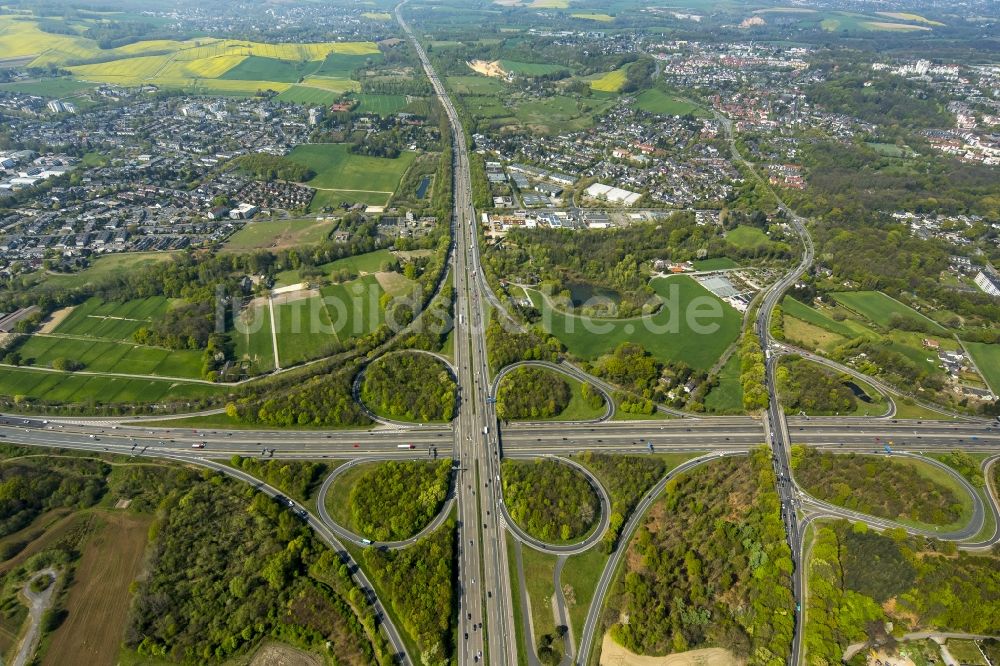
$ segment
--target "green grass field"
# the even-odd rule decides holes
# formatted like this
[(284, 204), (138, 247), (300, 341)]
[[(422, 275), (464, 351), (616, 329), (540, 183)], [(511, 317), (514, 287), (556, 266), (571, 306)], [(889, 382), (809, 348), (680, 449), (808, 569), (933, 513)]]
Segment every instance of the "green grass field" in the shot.
[(740, 358), (738, 353), (733, 353), (729, 359), (719, 372), (719, 384), (708, 392), (704, 402), (707, 412), (722, 414), (738, 414), (743, 412), (743, 392), (740, 380)]
[(275, 368), (272, 333), (270, 323), (270, 308), (266, 305), (259, 305), (254, 307), (246, 309), (234, 326), (234, 330), (231, 335), (234, 345), (234, 353), (237, 360), (250, 362), (250, 374), (268, 372)]
[(44, 274), (41, 281), (45, 283), (61, 287), (68, 286), (79, 286), (98, 283), (110, 276), (135, 271), (159, 263), (171, 260), (179, 253), (169, 252), (148, 252), (146, 253), (126, 253), (105, 255), (96, 259), (90, 267), (79, 272), (64, 274), (60, 273)]
[(298, 82), (301, 78), (315, 73), (321, 63), (317, 61), (293, 62), (272, 58), (257, 56), (249, 56), (230, 69), (224, 72), (219, 78), (226, 80), (270, 81), (292, 83)]
[(416, 153), (406, 151), (396, 159), (379, 158), (350, 154), (347, 144), (306, 144), (295, 147), (288, 157), (292, 160), (312, 169), (317, 175), (308, 182), (310, 186), (324, 190), (375, 192), (389, 196), (396, 190), (403, 174), (415, 158)]
[(696, 271), (709, 271), (736, 268), (740, 265), (727, 257), (718, 257), (720, 258), (715, 258), (700, 260), (693, 261)]
[(80, 338), (68, 338), (37, 334), (29, 337), (18, 349), (27, 365), (47, 367), (56, 359), (63, 358), (82, 362), (86, 371), (171, 377), (196, 379), (201, 377), (202, 357), (200, 351), (186, 350), (171, 350), (160, 348), (140, 346), (128, 341), (116, 341)]
[(600, 22), (605, 23), (614, 22), (615, 17), (605, 13), (589, 12), (571, 13), (571, 17), (580, 19)]
[(757, 227), (743, 226), (739, 226), (727, 232), (725, 236), (726, 241), (740, 248), (751, 249), (766, 245), (771, 242), (766, 233)]
[(310, 106), (328, 106), (338, 101), (342, 95), (338, 92), (314, 87), (297, 85), (293, 85), (286, 90), (280, 93), (275, 99), (280, 102), (284, 102), (300, 104)]
[[(534, 305), (543, 312), (542, 323), (547, 331), (561, 340), (572, 354), (585, 359), (593, 359), (611, 351), (624, 341), (639, 343), (655, 357), (663, 361), (682, 360), (697, 369), (708, 369), (736, 338), (740, 330), (741, 318), (737, 311), (716, 297), (688, 276), (653, 279), (651, 286), (667, 304), (652, 316), (627, 320), (588, 319), (550, 309), (538, 291), (529, 290)], [(693, 330), (686, 314), (694, 311), (693, 304), (709, 305), (719, 313), (719, 317), (704, 316), (693, 321), (716, 328), (712, 333), (698, 334)], [(671, 307), (671, 289), (676, 289), (676, 305)]]
[(856, 292), (840, 292), (832, 294), (835, 300), (844, 306), (883, 327), (889, 328), (891, 315), (898, 314), (908, 318), (925, 321), (933, 331), (939, 334), (947, 334), (947, 330), (935, 322), (908, 306), (880, 292), (872, 291), (858, 291)]
[(149, 324), (155, 318), (164, 314), (170, 305), (166, 297), (153, 297), (128, 301), (124, 303), (106, 302), (97, 297), (93, 297), (75, 308), (52, 332), (60, 335), (81, 336), (121, 341), (131, 341), (133, 334), (141, 327)]
[(451, 76), (447, 77), (447, 84), (454, 92), (460, 95), (495, 95), (499, 93), (503, 90), (503, 83), (498, 79), (474, 75), (469, 75), (461, 76)]
[(68, 97), (93, 88), (94, 84), (78, 81), (71, 78), (62, 77), (33, 81), (6, 83), (0, 84), (0, 91), (16, 92), (44, 97), (59, 98)]
[(330, 53), (313, 74), (330, 77), (350, 79), (355, 70), (367, 64), (376, 64), (384, 60), (382, 53), (369, 54)]
[[(388, 248), (376, 251), (343, 258), (321, 265), (317, 268), (328, 276), (338, 271), (345, 269), (356, 275), (369, 274), (381, 271), (385, 264), (396, 260), (393, 254)], [(278, 273), (275, 277), (275, 286), (278, 287), (296, 284), (302, 281), (299, 271), (295, 270), (289, 270)]]
[(979, 369), (984, 376), (994, 394), (1000, 394), (1000, 344), (990, 344), (966, 342), (964, 344)]
[(234, 251), (246, 251), (255, 249), (288, 247), (322, 242), (328, 237), (333, 225), (332, 221), (317, 222), (314, 218), (295, 220), (251, 221), (227, 240), (223, 249)]
[(372, 114), (377, 114), (381, 116), (388, 116), (402, 111), (407, 104), (406, 96), (400, 95), (366, 94), (362, 93), (354, 96), (360, 101), (355, 111), (359, 113)]
[(504, 71), (523, 76), (542, 76), (564, 70), (566, 67), (551, 64), (539, 63), (523, 62), (511, 60), (501, 60), (501, 66)]
[(781, 307), (784, 313), (824, 329), (835, 334), (850, 338), (855, 336), (856, 332), (844, 322), (838, 322), (815, 309), (806, 305), (788, 295), (781, 301)]
[(332, 347), (338, 340), (325, 304), (320, 296), (311, 297), (280, 304), (276, 303), (273, 307), (280, 365), (286, 367), (329, 354)]
[(384, 322), (385, 314), (378, 303), (384, 291), (374, 276), (366, 275), (347, 283), (331, 285), (320, 289), (330, 319), (338, 337), (344, 339), (365, 335), (373, 331)]
[(153, 379), (135, 379), (101, 376), (79, 375), (22, 368), (1, 367), (0, 372), (0, 394), (11, 396), (21, 395), (31, 399), (70, 403), (94, 401), (104, 403), (143, 403), (202, 398), (225, 393), (225, 387), (196, 383), (187, 383)]
[(672, 96), (658, 89), (650, 89), (641, 93), (637, 98), (637, 106), (641, 109), (650, 113), (661, 115), (681, 116), (689, 114), (696, 116), (706, 117), (709, 115), (703, 108), (692, 102)]

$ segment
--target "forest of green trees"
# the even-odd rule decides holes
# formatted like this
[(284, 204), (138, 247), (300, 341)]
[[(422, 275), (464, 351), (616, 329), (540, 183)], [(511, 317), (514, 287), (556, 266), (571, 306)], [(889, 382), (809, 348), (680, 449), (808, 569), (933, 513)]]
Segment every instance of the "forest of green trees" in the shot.
[(795, 414), (802, 412), (813, 415), (849, 414), (857, 408), (858, 400), (847, 384), (851, 377), (843, 377), (814, 363), (795, 356), (784, 357), (776, 371), (777, 386), (781, 397), (781, 404), (786, 413)]
[(557, 361), (563, 345), (555, 338), (533, 329), (522, 333), (509, 330), (494, 317), (490, 321), (486, 329), (487, 353), (490, 365), (495, 373), (510, 364), (525, 360), (543, 360), (553, 362)]
[[(793, 567), (782, 522), (769, 451), (757, 448), (748, 459), (725, 458), (683, 474), (669, 482), (664, 493), (636, 532), (623, 576), (616, 581), (602, 620), (618, 643), (635, 652), (648, 655), (661, 655), (714, 645), (731, 650), (737, 659), (748, 659), (757, 664), (784, 664), (790, 651), (794, 620), (794, 606), (790, 588)], [(628, 623), (619, 622), (627, 614)]]
[(611, 503), (611, 513), (609, 519), (609, 528), (602, 541), (602, 548), (609, 553), (616, 547), (624, 525), (633, 510), (644, 494), (662, 478), (666, 471), (666, 464), (661, 458), (649, 456), (621, 455), (610, 455), (587, 451), (580, 455), (579, 461), (595, 473), (608, 493)]
[(894, 520), (908, 520), (937, 525), (951, 524), (962, 516), (962, 501), (951, 489), (921, 474), (912, 464), (884, 456), (824, 453), (813, 448), (797, 445), (792, 448), (791, 463), (796, 480), (805, 490), (819, 499), (853, 510)]
[(264, 460), (259, 458), (234, 455), (230, 461), (231, 465), (248, 473), (262, 480), (300, 502), (305, 502), (310, 498), (330, 468), (324, 463), (309, 461), (279, 460), (270, 459)]
[(305, 182), (315, 176), (315, 172), (309, 168), (285, 157), (273, 155), (266, 153), (253, 153), (240, 156), (231, 161), (228, 166), (259, 180), (269, 181), (278, 180), (297, 182)]
[(454, 608), (456, 584), (455, 551), (456, 532), (455, 521), (451, 519), (433, 533), (413, 545), (401, 550), (384, 551), (370, 547), (364, 551), (364, 561), (381, 593), (386, 594), (403, 629), (415, 640), (421, 654), (412, 656), (425, 666), (444, 666), (450, 663), (455, 649), (453, 642), (456, 629)]
[(559, 415), (568, 405), (572, 396), (570, 384), (561, 376), (550, 370), (544, 368), (527, 366), (517, 368), (505, 377), (497, 391), (497, 416), (504, 420), (549, 418)]
[(28, 525), (39, 515), (45, 511), (59, 507), (85, 508), (96, 504), (107, 491), (106, 477), (111, 468), (105, 463), (96, 460), (71, 458), (67, 459), (49, 458), (44, 465), (37, 460), (14, 461), (0, 466), (0, 538), (9, 535)]
[(396, 354), (374, 361), (366, 368), (361, 388), (361, 397), (365, 404), (377, 414), (401, 420), (425, 422), (438, 421), (450, 421), (454, 414), (456, 401), (456, 383), (449, 370), (442, 362), (428, 355), (415, 353), (411, 354)]
[(397, 541), (409, 538), (423, 530), (440, 511), (448, 492), (451, 473), (451, 459), (443, 459), (434, 463), (426, 461), (388, 461), (372, 465), (356, 481), (351, 490), (349, 499), (351, 514), (355, 524), (362, 535), (374, 541)]
[(141, 654), (186, 663), (213, 663), (247, 651), (265, 636), (306, 646), (321, 646), (336, 638), (338, 654), (358, 663), (374, 663), (373, 648), (358, 617), (347, 602), (325, 583), (309, 576), (309, 569), (327, 550), (297, 516), (272, 498), (218, 476), (204, 476), (205, 480), (168, 494), (149, 533), (154, 546), (146, 577), (138, 584), (124, 643)]
[(335, 368), (327, 374), (313, 377), (297, 383), (285, 391), (272, 392), (273, 397), (268, 397), (265, 391), (259, 398), (255, 394), (226, 405), (226, 413), (240, 422), (282, 427), (297, 426), (369, 425), (371, 421), (352, 397), (353, 378), (357, 368), (355, 363)]
[[(979, 634), (995, 634), (1000, 628), (1000, 573), (995, 556), (958, 552), (954, 544), (921, 537), (910, 537), (901, 529), (879, 534), (868, 530), (864, 524), (836, 521), (819, 524), (811, 550), (808, 573), (807, 621), (804, 634), (805, 660), (817, 666), (835, 666), (841, 663), (844, 648), (851, 643), (877, 638), (888, 641), (889, 650), (895, 646), (892, 637), (908, 632), (929, 629)], [(886, 620), (893, 621), (892, 633), (887, 637)]]
[(546, 542), (564, 542), (575, 541), (589, 533), (599, 517), (600, 506), (596, 492), (584, 475), (566, 464), (546, 459), (537, 459), (533, 461), (508, 460), (502, 461), (502, 479), (504, 500), (512, 518), (529, 535)]

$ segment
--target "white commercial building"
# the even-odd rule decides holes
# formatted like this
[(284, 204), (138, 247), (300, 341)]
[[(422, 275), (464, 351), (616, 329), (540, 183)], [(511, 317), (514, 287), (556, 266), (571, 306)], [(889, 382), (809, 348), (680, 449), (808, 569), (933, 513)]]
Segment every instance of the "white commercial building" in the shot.
[(611, 203), (620, 204), (626, 206), (632, 206), (641, 198), (641, 194), (618, 188), (598, 183), (594, 183), (585, 190), (587, 195), (594, 198), (606, 200)]

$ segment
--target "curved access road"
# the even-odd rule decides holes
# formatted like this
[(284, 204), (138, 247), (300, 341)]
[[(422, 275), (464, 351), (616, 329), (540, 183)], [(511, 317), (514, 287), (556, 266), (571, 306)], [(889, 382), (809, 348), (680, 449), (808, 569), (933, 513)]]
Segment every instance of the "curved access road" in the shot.
[(317, 512), (322, 522), (341, 538), (361, 546), (369, 546), (394, 550), (401, 549), (414, 544), (426, 536), (433, 532), (445, 522), (450, 514), (454, 503), (454, 474), (450, 477), (448, 492), (440, 510), (429, 523), (416, 534), (404, 540), (378, 542), (368, 541), (363, 537), (336, 522), (329, 513), (326, 507), (326, 498), (337, 478), (356, 465), (370, 463), (383, 462), (391, 460), (399, 460), (399, 458), (365, 458), (351, 461), (337, 468), (326, 477), (319, 491), (317, 499)]
[[(947, 541), (962, 541), (972, 538), (982, 530), (985, 520), (985, 507), (976, 489), (960, 474), (949, 466), (933, 458), (904, 452), (893, 452), (893, 457), (903, 457), (921, 461), (935, 467), (949, 475), (958, 482), (969, 495), (973, 505), (973, 513), (969, 521), (964, 527), (948, 531), (915, 527), (887, 519), (844, 508), (816, 498), (800, 487), (793, 475), (791, 480), (796, 493), (804, 506), (814, 508), (816, 512), (830, 516), (848, 519), (857, 522), (863, 522), (872, 528), (880, 530), (896, 528), (902, 528), (910, 534), (934, 538)], [(838, 451), (830, 451), (836, 455)]]
[[(555, 456), (544, 456), (544, 458), (568, 465), (583, 474), (598, 496), (600, 507), (599, 523), (582, 541), (572, 544), (551, 544), (527, 534), (509, 514), (506, 502), (503, 501), (503, 483), (498, 484), (497, 492), (500, 496), (497, 508), (506, 526), (517, 540), (541, 552), (553, 554), (567, 555), (578, 554), (586, 551), (601, 541), (609, 526), (611, 502), (603, 486), (594, 474), (584, 466), (567, 458)], [(515, 459), (535, 459), (535, 456), (510, 456)]]
[(522, 367), (539, 367), (548, 369), (578, 381), (586, 383), (596, 389), (605, 401), (605, 413), (599, 417), (592, 419), (576, 421), (551, 421), (541, 422), (517, 421), (523, 424), (537, 423), (559, 424), (582, 424), (603, 422), (611, 419), (615, 412), (615, 405), (612, 396), (604, 388), (594, 385), (588, 376), (584, 376), (574, 367), (567, 367), (563, 364), (537, 360), (517, 362), (506, 366), (496, 374), (490, 387), (490, 399), (497, 400), (499, 388), (501, 382), (508, 374)]
[[(352, 397), (368, 418), (376, 423), (393, 428), (402, 428), (425, 427), (423, 423), (415, 423), (393, 419), (379, 415), (367, 406), (364, 402), (361, 395), (361, 384), (368, 368), (373, 364), (392, 356), (418, 354), (428, 356), (437, 360), (445, 365), (457, 385), (458, 379), (457, 370), (448, 358), (441, 354), (427, 350), (411, 349), (392, 350), (366, 361), (360, 366), (352, 381)], [(448, 425), (439, 423), (433, 425)]]
[[(404, 666), (413, 664), (399, 633), (367, 577), (333, 532), (308, 510), (292, 502), (289, 508), (297, 513), (324, 543), (335, 550), (343, 563), (347, 564), (352, 572), (351, 577), (371, 604), (382, 628), (394, 651), (397, 662)], [(287, 504), (290, 500), (278, 489), (243, 471), (218, 462), (183, 451), (158, 450), (153, 455), (158, 458), (169, 460), (182, 464), (190, 464), (206, 468), (251, 485), (256, 490)], [(77, 443), (67, 442), (54, 446), (97, 453), (106, 452), (129, 456), (130, 450), (127, 444), (82, 441)], [(35, 446), (51, 449), (54, 444), (34, 441), (17, 441), (18, 445)]]
[[(983, 422), (988, 420), (977, 417), (952, 411), (944, 407), (927, 402), (911, 394), (907, 394), (879, 379), (875, 378), (821, 355), (796, 347), (785, 342), (773, 342), (775, 350), (785, 354), (795, 354), (814, 362), (824, 365), (836, 371), (851, 375), (871, 385), (892, 401), (895, 406), (894, 395), (904, 395), (914, 401), (917, 406), (953, 419), (974, 422)], [(895, 414), (895, 408), (892, 414), (886, 415), (880, 418), (892, 418)]]
[(821, 356), (807, 355), (796, 348), (774, 342), (773, 353), (776, 359), (788, 355), (797, 355), (810, 361), (823, 365), (843, 374), (846, 374), (858, 380), (871, 385), (886, 401), (886, 411), (881, 414), (866, 416), (862, 418), (883, 419), (891, 419), (896, 415), (897, 407), (893, 396), (881, 386), (872, 382), (868, 376), (847, 366), (832, 362)]
[(672, 469), (655, 485), (647, 492), (633, 510), (623, 528), (613, 551), (603, 570), (590, 605), (582, 633), (577, 645), (576, 663), (580, 666), (587, 666), (593, 645), (598, 619), (603, 609), (606, 596), (635, 531), (651, 506), (663, 491), (668, 482), (681, 474), (720, 457), (743, 456), (747, 454), (745, 450), (707, 454), (684, 462)]

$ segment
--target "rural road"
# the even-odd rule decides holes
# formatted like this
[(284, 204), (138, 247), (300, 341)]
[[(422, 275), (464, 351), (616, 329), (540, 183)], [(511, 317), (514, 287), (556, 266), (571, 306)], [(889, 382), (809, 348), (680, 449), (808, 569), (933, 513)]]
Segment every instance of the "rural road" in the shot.
[[(12, 666), (26, 666), (31, 660), (34, 655), (40, 635), (40, 626), (43, 614), (50, 606), (58, 577), (58, 572), (53, 568), (46, 568), (33, 575), (25, 583), (22, 591), (28, 602), (29, 611), (28, 616), (28, 628), (18, 647), (17, 655), (12, 662)], [(36, 579), (46, 575), (52, 577), (53, 581), (45, 590), (37, 593), (31, 590), (31, 583)]]

